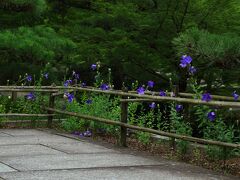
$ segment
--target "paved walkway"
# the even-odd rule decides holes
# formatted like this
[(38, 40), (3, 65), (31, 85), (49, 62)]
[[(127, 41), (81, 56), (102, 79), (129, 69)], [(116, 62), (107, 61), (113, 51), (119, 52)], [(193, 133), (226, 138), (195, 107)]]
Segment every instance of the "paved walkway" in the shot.
[(85, 141), (81, 141), (37, 130), (11, 129), (13, 130), (0, 129), (0, 179), (21, 180), (77, 180), (114, 179), (119, 180), (123, 179), (130, 180), (149, 180), (154, 179), (158, 180), (165, 179), (187, 179), (191, 180), (195, 179), (199, 180), (214, 179), (236, 179), (229, 177), (220, 175), (204, 169), (186, 164), (163, 160), (155, 160), (131, 154), (113, 149), (111, 149)]

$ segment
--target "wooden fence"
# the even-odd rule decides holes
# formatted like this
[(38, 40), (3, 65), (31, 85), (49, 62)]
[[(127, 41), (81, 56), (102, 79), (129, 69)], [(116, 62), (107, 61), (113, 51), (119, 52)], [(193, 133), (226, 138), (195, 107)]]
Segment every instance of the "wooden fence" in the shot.
[[(236, 148), (240, 149), (240, 144), (229, 143), (211, 140), (209, 140), (167, 132), (152, 129), (143, 127), (136, 126), (128, 124), (128, 102), (146, 102), (173, 101), (181, 103), (193, 104), (213, 106), (219, 107), (234, 108), (240, 108), (240, 102), (227, 102), (231, 100), (233, 101), (233, 97), (220, 96), (214, 95), (213, 98), (217, 100), (206, 102), (196, 99), (192, 98), (193, 94), (185, 93), (177, 93), (181, 97), (158, 96), (150, 94), (150, 92), (146, 92), (144, 95), (140, 95), (135, 92), (128, 92), (125, 90), (121, 91), (111, 90), (102, 90), (90, 87), (77, 87), (47, 86), (43, 86), (40, 88), (36, 89), (32, 86), (0, 86), (0, 92), (13, 92), (12, 96), (17, 97), (17, 92), (34, 92), (49, 93), (49, 102), (48, 107), (42, 106), (43, 109), (47, 111), (47, 114), (0, 114), (0, 116), (17, 116), (26, 117), (24, 116), (48, 117), (47, 123), (49, 128), (52, 128), (53, 118), (56, 114), (61, 114), (65, 115), (78, 117), (87, 120), (95, 121), (113, 125), (121, 126), (120, 139), (120, 146), (126, 146), (126, 140), (127, 128), (159, 135), (165, 136), (170, 138), (177, 139), (184, 140), (196, 143), (211, 145), (215, 145), (220, 146), (224, 148)], [(77, 113), (64, 111), (54, 108), (56, 98), (55, 97), (63, 95), (66, 90), (75, 92), (78, 91), (90, 92), (107, 94), (119, 96), (121, 97), (120, 104), (121, 102), (121, 116), (120, 121), (115, 121), (103, 118), (85, 115)], [(218, 101), (220, 100), (228, 100), (226, 101)]]

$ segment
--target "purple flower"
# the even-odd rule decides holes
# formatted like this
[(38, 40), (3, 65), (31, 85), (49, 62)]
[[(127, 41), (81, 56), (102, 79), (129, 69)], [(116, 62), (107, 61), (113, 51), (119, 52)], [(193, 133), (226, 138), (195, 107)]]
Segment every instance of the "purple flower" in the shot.
[(145, 93), (145, 89), (143, 87), (139, 87), (137, 90), (137, 92), (139, 95), (143, 95)]
[(50, 75), (48, 73), (44, 73), (43, 76), (45, 79), (48, 79), (48, 75)]
[(92, 64), (91, 67), (92, 70), (96, 70), (97, 66), (96, 64)]
[(86, 137), (88, 137), (92, 136), (92, 132), (88, 130), (82, 134)]
[(178, 104), (177, 106), (176, 104), (176, 111), (179, 112), (182, 110), (183, 110), (183, 106)]
[(81, 87), (86, 87), (86, 83), (84, 81), (82, 84), (81, 82)]
[(183, 55), (181, 60), (180, 61), (180, 65), (183, 69), (184, 68), (189, 64), (192, 62), (192, 58), (189, 56)]
[(87, 99), (89, 100), (86, 100), (86, 104), (92, 104), (92, 100), (91, 99)]
[(212, 100), (212, 97), (210, 93), (206, 93), (202, 94), (202, 101), (204, 101), (208, 102)]
[(72, 132), (73, 135), (80, 135), (80, 132), (76, 131)]
[(154, 86), (154, 82), (152, 81), (148, 81), (148, 86), (149, 88), (153, 88)]
[(210, 121), (214, 121), (216, 117), (216, 116), (215, 112), (212, 111), (208, 113), (207, 117)]
[(189, 70), (190, 74), (194, 75), (197, 71), (197, 70), (194, 66), (190, 66)]
[(235, 90), (232, 94), (234, 98), (234, 100), (236, 100), (237, 101), (239, 97), (239, 96), (236, 92)]
[(154, 109), (156, 107), (156, 103), (154, 102), (153, 102), (148, 106), (152, 109)]
[(100, 85), (100, 89), (103, 90), (108, 90), (109, 88), (109, 86), (108, 85), (103, 83), (103, 84)]
[(75, 79), (80, 79), (80, 75), (77, 73), (74, 75)]
[(74, 71), (73, 70), (72, 76), (76, 79), (80, 79), (80, 75)]
[(24, 97), (28, 100), (35, 100), (36, 97), (33, 92), (31, 92)]
[(69, 100), (67, 101), (71, 103), (74, 99), (74, 94), (72, 93), (65, 93), (64, 96), (65, 97)]
[(166, 92), (165, 93), (162, 89), (159, 94), (161, 96), (166, 96), (167, 95)]
[(32, 76), (30, 75), (29, 74), (26, 78), (27, 81), (30, 82), (32, 81)]
[(64, 83), (65, 88), (66, 87), (69, 86), (72, 82), (72, 80), (66, 80)]

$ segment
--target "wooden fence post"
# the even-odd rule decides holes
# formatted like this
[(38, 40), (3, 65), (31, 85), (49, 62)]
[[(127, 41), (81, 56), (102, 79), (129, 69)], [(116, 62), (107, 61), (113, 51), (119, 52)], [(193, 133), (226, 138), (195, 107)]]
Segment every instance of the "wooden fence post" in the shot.
[[(48, 128), (51, 128), (52, 127), (53, 115), (52, 117), (53, 112), (52, 111), (48, 111), (49, 116), (48, 117), (48, 125), (47, 123)], [(49, 108), (54, 108), (55, 96), (54, 97), (52, 93), (50, 93), (49, 100)]]
[[(179, 91), (179, 86), (178, 85), (174, 85), (173, 88), (172, 92), (173, 90), (173, 96), (178, 97)], [(170, 141), (171, 145), (171, 148), (174, 152), (176, 149), (176, 139), (175, 138), (171, 138), (171, 143)], [(171, 133), (176, 133), (172, 131), (171, 131)]]
[(12, 101), (16, 101), (17, 99), (17, 91), (13, 91), (12, 94)]
[[(121, 102), (121, 122), (123, 123), (127, 123), (128, 109), (128, 102)], [(127, 133), (127, 129), (126, 127), (122, 127), (121, 125), (120, 132), (120, 146), (125, 147), (127, 147), (126, 139)], [(123, 92), (127, 92), (128, 91), (126, 87), (124, 87), (123, 90)], [(126, 96), (122, 96), (122, 99), (127, 99), (127, 97)]]

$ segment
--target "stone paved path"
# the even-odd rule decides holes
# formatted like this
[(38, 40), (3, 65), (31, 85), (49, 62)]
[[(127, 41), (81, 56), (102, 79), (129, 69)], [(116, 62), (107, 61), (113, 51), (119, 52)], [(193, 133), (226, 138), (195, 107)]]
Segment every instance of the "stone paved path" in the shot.
[(10, 129), (11, 130), (0, 129), (0, 179), (19, 180), (77, 180), (114, 179), (119, 180), (123, 179), (130, 180), (149, 180), (154, 179), (159, 180), (164, 179), (168, 180), (175, 179), (199, 180), (238, 179), (228, 176), (223, 176), (207, 170), (182, 163), (163, 160), (155, 160), (135, 155), (98, 145), (90, 143), (86, 141), (80, 141), (42, 131), (36, 130)]

